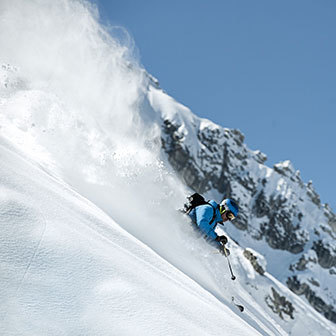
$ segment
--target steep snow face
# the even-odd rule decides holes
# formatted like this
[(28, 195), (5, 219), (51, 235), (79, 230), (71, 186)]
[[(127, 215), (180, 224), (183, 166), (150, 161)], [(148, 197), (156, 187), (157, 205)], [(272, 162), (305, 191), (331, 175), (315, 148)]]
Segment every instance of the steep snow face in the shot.
[(200, 336), (219, 334), (224, 330), (231, 330), (233, 334), (260, 335), (257, 331), (246, 323), (207, 291), (156, 254), (149, 248), (122, 229), (108, 216), (93, 204), (43, 171), (33, 163), (22, 157), (22, 153), (1, 139), (0, 146), (1, 161), (0, 166), (0, 221), (1, 227), (0, 250), (1, 283), (0, 318), (0, 335), (112, 335), (182, 335), (191, 334)]
[[(8, 33), (0, 35), (1, 60), (0, 87), (1, 162), (0, 167), (1, 196), (0, 200), (2, 230), (0, 256), (1, 268), (5, 270), (0, 278), (3, 298), (1, 302), (2, 334), (45, 335), (91, 334), (108, 335), (113, 331), (117, 334), (175, 335), (182, 334), (220, 334), (224, 329), (236, 334), (284, 335), (290, 332), (298, 334), (318, 330), (321, 335), (336, 334), (335, 327), (308, 306), (268, 273), (259, 274), (244, 256), (244, 249), (230, 240), (231, 261), (239, 281), (232, 283), (229, 276), (227, 261), (194, 232), (187, 219), (175, 210), (183, 205), (186, 189), (166, 161), (174, 162), (161, 151), (161, 145), (181, 149), (174, 159), (183, 161), (183, 142), (188, 144), (190, 153), (198, 153), (198, 145), (207, 150), (208, 145), (199, 142), (195, 129), (200, 129), (204, 140), (213, 138), (213, 133), (222, 134), (221, 128), (209, 122), (198, 118), (159, 89), (157, 82), (132, 60), (129, 47), (119, 44), (97, 21), (97, 13), (85, 3), (77, 1), (1, 1), (0, 30)], [(202, 163), (209, 174), (219, 171), (221, 166), (203, 156)], [(223, 137), (228, 137), (231, 142), (242, 142), (240, 132), (225, 129)], [(235, 307), (231, 303), (231, 294), (246, 307), (245, 314), (237, 316)], [(218, 201), (225, 186), (218, 177), (215, 197)], [(264, 159), (260, 152), (252, 154), (256, 162)], [(182, 122), (178, 127), (164, 115)], [(209, 178), (195, 180), (206, 186)], [(161, 128), (162, 119), (166, 120), (164, 133)], [(264, 167), (265, 176), (273, 171)], [(168, 136), (169, 132), (176, 137), (173, 142)]]

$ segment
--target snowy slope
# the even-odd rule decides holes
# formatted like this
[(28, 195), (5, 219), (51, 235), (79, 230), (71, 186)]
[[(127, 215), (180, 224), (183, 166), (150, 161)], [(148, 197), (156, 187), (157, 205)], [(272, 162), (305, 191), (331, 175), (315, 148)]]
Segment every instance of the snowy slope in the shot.
[[(232, 224), (226, 223), (224, 231), (246, 251), (251, 250), (253, 255), (258, 256), (265, 269), (273, 275), (267, 278), (280, 280), (282, 284), (301, 295), (306, 303), (310, 304), (320, 313), (330, 320), (335, 321), (335, 283), (333, 278), (335, 273), (335, 216), (327, 204), (321, 204), (310, 182), (306, 185), (301, 181), (299, 171), (295, 171), (289, 161), (277, 164), (273, 169), (265, 166), (266, 155), (258, 151), (252, 151), (243, 143), (244, 137), (239, 131), (220, 127), (208, 120), (198, 118), (187, 108), (181, 105), (162, 91), (157, 85), (152, 84), (148, 95), (152, 106), (162, 116), (162, 138), (163, 148), (171, 165), (183, 181), (194, 191), (201, 192), (210, 198), (219, 200), (229, 196), (237, 200), (242, 210), (238, 219)], [(272, 293), (268, 290), (261, 297), (260, 304), (267, 302), (267, 306), (283, 319), (284, 315), (281, 302), (285, 302), (283, 310), (297, 322), (295, 300), (288, 290), (283, 289), (282, 299), (270, 286)], [(278, 305), (276, 310), (269, 299), (272, 295), (277, 297)], [(260, 280), (253, 286), (256, 291), (255, 295), (260, 295)], [(288, 308), (293, 303), (294, 313), (290, 315)], [(244, 282), (248, 287), (252, 284), (248, 279)]]
[[(238, 284), (231, 285), (222, 255), (214, 255), (206, 246), (194, 246), (195, 251), (185, 250), (180, 263), (181, 270), (188, 273), (191, 261), (198, 270), (195, 281), (160, 257), (149, 248), (122, 229), (108, 216), (93, 204), (75, 192), (67, 185), (43, 171), (20, 151), (2, 139), (0, 148), (1, 162), (0, 168), (1, 184), (1, 247), (0, 251), (2, 292), (1, 305), (2, 335), (59, 335), (73, 333), (109, 335), (112, 329), (113, 334), (144, 335), (213, 335), (228, 330), (230, 335), (256, 334), (273, 335), (285, 335), (278, 323), (267, 316), (258, 303), (258, 295), (267, 291), (268, 283), (255, 273), (248, 263), (240, 264), (236, 258), (232, 260), (240, 282), (249, 279), (252, 293), (256, 281), (261, 290), (252, 296)], [(297, 304), (302, 306), (301, 316), (293, 327), (293, 332), (301, 333), (305, 328), (315, 329), (314, 323), (328, 329), (328, 323), (322, 321), (298, 299)], [(232, 293), (247, 309), (242, 315), (226, 300)], [(281, 291), (286, 290), (276, 280), (271, 279), (274, 287)], [(240, 248), (231, 246), (234, 253), (243, 260)], [(207, 279), (202, 272), (209, 271), (218, 279)], [(190, 258), (190, 252), (197, 253), (198, 262)], [(307, 313), (311, 315), (311, 320), (304, 320)], [(216, 287), (213, 280), (219, 281)]]
[(161, 258), (150, 249), (126, 232), (101, 210), (64, 184), (44, 172), (12, 146), (2, 139), (0, 147), (1, 162), (0, 166), (1, 196), (1, 242), (0, 246), (1, 278), (1, 335), (67, 335), (71, 334), (108, 335), (207, 335), (219, 334), (224, 330), (231, 330), (234, 335), (245, 334), (254, 335), (258, 333), (206, 290)]
[(319, 312), (336, 324), (336, 289), (334, 280), (336, 272), (336, 216), (327, 204), (321, 204), (318, 194), (314, 190), (311, 182), (305, 183), (301, 180), (299, 171), (294, 169), (289, 161), (276, 164), (272, 169), (263, 163), (268, 157), (259, 151), (252, 151), (244, 143), (244, 136), (240, 131), (223, 128), (207, 120), (196, 118), (186, 107), (182, 108), (169, 97), (164, 98), (170, 103), (163, 106), (160, 102), (165, 93), (158, 88), (149, 91), (153, 106), (162, 116), (162, 136), (163, 150), (166, 154), (171, 165), (180, 177), (192, 190), (206, 194), (210, 198), (220, 200), (227, 196), (237, 200), (241, 209), (239, 217), (231, 224), (226, 225), (225, 231), (242, 246), (258, 251), (270, 261), (267, 269), (294, 292), (302, 296)]
[[(79, 1), (46, 2), (37, 0), (28, 2), (14, 1), (1, 1), (0, 30), (8, 33), (0, 35), (1, 60), (0, 81), (0, 214), (1, 230), (0, 258), (1, 276), (0, 326), (2, 335), (215, 335), (225, 333), (231, 335), (336, 335), (336, 328), (269, 273), (259, 275), (243, 255), (244, 249), (231, 240), (229, 244), (232, 252), (230, 258), (237, 280), (231, 281), (226, 260), (195, 232), (186, 218), (176, 211), (184, 201), (187, 191), (171, 168), (161, 150), (161, 128), (162, 112), (188, 121), (182, 133), (191, 132), (193, 125), (213, 125), (196, 117), (186, 108), (162, 92), (130, 55), (130, 49), (116, 41), (98, 24), (95, 11)], [(294, 319), (284, 313), (282, 318), (266, 306), (265, 297), (276, 308), (276, 292), (294, 305)], [(242, 315), (231, 302), (232, 294), (246, 309)]]

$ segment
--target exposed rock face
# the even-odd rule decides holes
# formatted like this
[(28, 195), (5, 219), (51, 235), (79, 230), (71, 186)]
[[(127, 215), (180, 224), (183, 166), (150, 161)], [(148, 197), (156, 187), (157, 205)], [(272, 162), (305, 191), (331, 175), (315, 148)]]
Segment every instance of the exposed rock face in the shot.
[[(296, 257), (289, 262), (285, 255), (279, 262), (287, 266), (287, 278), (297, 277), (297, 281), (313, 269), (317, 272), (313, 277), (319, 284), (321, 275), (315, 267), (325, 268), (332, 284), (336, 273), (336, 216), (328, 205), (321, 204), (319, 196), (314, 189), (311, 181), (306, 184), (301, 180), (300, 172), (294, 169), (289, 160), (279, 163), (270, 168), (265, 165), (266, 155), (258, 151), (250, 151), (244, 143), (244, 136), (240, 131), (220, 127), (207, 120), (188, 115), (186, 116), (177, 115), (173, 118), (163, 117), (161, 141), (164, 152), (170, 164), (187, 186), (195, 191), (209, 196), (221, 194), (223, 198), (229, 197), (235, 199), (240, 207), (240, 214), (232, 224), (239, 230), (243, 230), (259, 244), (267, 244), (267, 248), (291, 253)], [(307, 286), (302, 292), (313, 307), (335, 323), (333, 312), (336, 306), (336, 292), (326, 287), (314, 287), (315, 292), (309, 291)], [(286, 283), (293, 292), (300, 292), (297, 282), (291, 280)], [(323, 309), (319, 309), (318, 298), (329, 292)], [(244, 241), (240, 240), (239, 243), (244, 246)], [(276, 299), (274, 293), (272, 301)]]
[[(336, 215), (329, 206), (330, 205), (326, 204), (324, 206), (324, 213), (326, 217), (328, 220), (328, 224), (335, 233), (336, 231)], [(336, 239), (336, 236), (333, 237)]]
[(307, 195), (309, 196), (313, 203), (319, 206), (321, 205), (320, 198), (319, 196), (314, 189), (312, 183), (312, 181), (309, 181), (307, 185)]
[(255, 271), (261, 275), (264, 275), (265, 271), (266, 271), (264, 267), (262, 267), (262, 266), (258, 260), (257, 256), (253, 254), (253, 252), (248, 249), (245, 249), (243, 253), (244, 257), (248, 259), (255, 270)]
[[(270, 247), (277, 249), (286, 250), (292, 253), (297, 254), (303, 251), (308, 238), (305, 232), (300, 225), (301, 224), (302, 214), (298, 212), (294, 205), (289, 210), (287, 200), (280, 195), (272, 196), (267, 200), (261, 191), (261, 197), (257, 197), (254, 208), (258, 209), (256, 215), (258, 218), (262, 212), (263, 217), (267, 217), (267, 221), (266, 221), (260, 225), (260, 229), (262, 236), (264, 236)], [(298, 223), (295, 225), (292, 223)]]
[(202, 179), (203, 175), (201, 171), (197, 166), (190, 153), (187, 147), (183, 146), (183, 140), (184, 136), (179, 131), (179, 127), (168, 120), (165, 120), (164, 123), (163, 130), (168, 136), (162, 139), (162, 146), (165, 151), (168, 155), (169, 162), (179, 174), (183, 179), (187, 185), (192, 186), (194, 190), (204, 190), (204, 185), (206, 182)]
[(287, 300), (285, 296), (281, 296), (273, 287), (271, 287), (272, 293), (272, 295), (268, 295), (265, 299), (265, 300), (267, 304), (272, 310), (272, 311), (280, 316), (280, 318), (284, 319), (284, 315), (288, 315), (291, 319), (294, 319), (293, 312), (294, 314), (294, 308), (291, 302)]
[(301, 255), (300, 259), (295, 263), (290, 265), (290, 270), (294, 272), (295, 270), (299, 271), (303, 271), (308, 269), (307, 265), (308, 266), (311, 263), (317, 263), (317, 260), (314, 258), (308, 257), (310, 256)]
[(313, 248), (313, 249), (316, 253), (318, 258), (318, 263), (324, 268), (330, 269), (331, 268), (335, 266), (336, 266), (336, 249), (331, 246), (331, 244), (325, 243), (324, 244), (322, 240), (317, 240), (319, 241), (314, 241)]
[(290, 289), (295, 293), (299, 295), (304, 295), (312, 306), (319, 312), (325, 316), (328, 319), (335, 323), (336, 323), (336, 312), (335, 308), (331, 305), (326, 303), (322, 298), (318, 297), (312, 288), (306, 283), (302, 282), (302, 283), (298, 280), (296, 276), (287, 279), (287, 284)]

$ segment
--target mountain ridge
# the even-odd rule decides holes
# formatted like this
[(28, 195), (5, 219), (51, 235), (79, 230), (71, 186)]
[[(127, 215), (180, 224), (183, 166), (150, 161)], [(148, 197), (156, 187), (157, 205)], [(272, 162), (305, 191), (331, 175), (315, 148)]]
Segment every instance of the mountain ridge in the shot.
[[(220, 201), (223, 197), (230, 197), (238, 201), (241, 209), (240, 215), (233, 223), (236, 229), (247, 232), (257, 241), (264, 240), (271, 249), (289, 252), (298, 258), (287, 264), (288, 271), (286, 277), (281, 280), (296, 294), (303, 295), (312, 306), (330, 320), (336, 323), (336, 298), (332, 293), (336, 293), (336, 287), (332, 285), (336, 272), (336, 216), (328, 204), (321, 204), (320, 197), (314, 189), (311, 180), (305, 185), (300, 176), (300, 171), (295, 169), (289, 160), (275, 164), (272, 168), (265, 166), (267, 156), (258, 150), (252, 152), (244, 143), (244, 136), (239, 130), (224, 128), (209, 121), (189, 114), (187, 108), (183, 108), (180, 115), (169, 105), (157, 110), (162, 116), (162, 133), (161, 142), (163, 151), (167, 157), (168, 162), (184, 183), (192, 190), (216, 198)], [(250, 243), (234, 230), (230, 231), (232, 238), (246, 246)], [(320, 271), (315, 270), (316, 274), (308, 275), (308, 268), (315, 268), (328, 271), (328, 275), (319, 276)], [(154, 109), (156, 108), (155, 95), (166, 95), (162, 92), (150, 93)], [(157, 80), (152, 90), (160, 91)], [(321, 290), (322, 282), (325, 289)]]

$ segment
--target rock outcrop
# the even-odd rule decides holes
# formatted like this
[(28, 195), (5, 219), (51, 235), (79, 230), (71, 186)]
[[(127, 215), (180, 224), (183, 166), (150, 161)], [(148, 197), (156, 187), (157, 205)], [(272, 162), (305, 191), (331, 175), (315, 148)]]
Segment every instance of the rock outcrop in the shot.
[[(205, 195), (222, 195), (222, 198), (231, 197), (240, 204), (240, 214), (232, 224), (240, 231), (245, 231), (261, 246), (266, 244), (268, 249), (288, 252), (294, 255), (290, 263), (285, 254), (280, 262), (288, 267), (284, 282), (294, 292), (305, 297), (315, 309), (335, 323), (336, 295), (331, 289), (332, 285), (321, 288), (299, 280), (315, 272), (311, 277), (317, 284), (322, 276), (316, 267), (327, 270), (323, 276), (329, 277), (327, 283), (331, 284), (335, 281), (336, 269), (336, 216), (328, 204), (321, 204), (320, 198), (314, 189), (311, 180), (306, 184), (302, 181), (299, 171), (294, 168), (289, 160), (276, 164), (272, 168), (265, 166), (266, 155), (259, 151), (251, 151), (244, 143), (244, 136), (239, 130), (223, 128), (207, 120), (198, 118), (191, 114), (175, 117), (165, 116), (162, 121), (162, 133), (161, 138), (162, 148), (171, 166), (190, 189)], [(273, 302), (274, 309), (279, 310), (273, 301), (277, 302), (277, 295), (273, 291), (273, 298), (269, 297), (268, 302)], [(264, 271), (254, 264), (255, 268), (261, 275)], [(326, 297), (325, 301), (320, 304), (320, 297)], [(244, 246), (244, 240), (239, 243)], [(290, 317), (293, 312), (289, 309)], [(249, 260), (254, 258), (248, 255)]]
[(266, 266), (261, 264), (263, 263), (260, 261), (260, 257), (257, 255), (256, 255), (255, 251), (253, 251), (250, 249), (245, 249), (243, 253), (243, 254), (247, 260), (248, 259), (250, 262), (255, 271), (261, 275), (265, 275), (264, 274), (266, 270)]
[(272, 294), (266, 296), (265, 301), (269, 308), (275, 313), (279, 315), (281, 319), (284, 319), (287, 314), (291, 319), (295, 319), (293, 314), (295, 309), (294, 308), (292, 304), (289, 300), (287, 300), (285, 296), (281, 296), (272, 286), (271, 288)]

